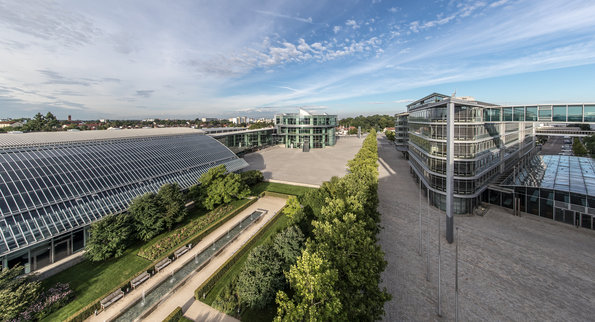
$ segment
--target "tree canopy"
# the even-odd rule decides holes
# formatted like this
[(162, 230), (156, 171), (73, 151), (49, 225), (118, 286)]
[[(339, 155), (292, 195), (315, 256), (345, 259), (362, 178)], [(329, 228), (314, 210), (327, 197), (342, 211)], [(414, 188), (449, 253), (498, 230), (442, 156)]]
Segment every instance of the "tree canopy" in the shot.
[(205, 209), (212, 210), (217, 206), (224, 203), (228, 203), (234, 200), (244, 198), (249, 195), (250, 191), (248, 187), (242, 180), (241, 176), (235, 173), (227, 173), (224, 164), (210, 169), (200, 178), (200, 184), (198, 196), (198, 201)]
[(166, 226), (166, 221), (163, 213), (165, 212), (162, 204), (156, 194), (152, 193), (148, 193), (144, 195), (136, 198), (132, 202), (129, 208), (129, 212), (133, 219), (136, 230), (137, 237), (143, 241), (147, 241), (158, 235), (159, 233), (163, 232)]
[(17, 320), (20, 314), (32, 305), (36, 299), (41, 295), (41, 283), (37, 281), (33, 281), (31, 277), (24, 277), (18, 276), (23, 273), (23, 267), (19, 265), (12, 268), (0, 270), (0, 321), (8, 321)]
[(113, 257), (118, 257), (122, 255), (132, 239), (134, 235), (133, 220), (129, 214), (123, 214), (109, 215), (96, 222), (91, 224), (89, 240), (87, 242), (85, 256), (92, 261), (101, 261)]
[[(371, 130), (356, 157), (348, 162), (349, 173), (341, 178), (334, 177), (315, 191), (302, 197), (304, 218), (313, 218), (311, 225), (311, 235), (301, 256), (296, 265), (292, 266), (287, 276), (294, 296), (290, 297), (283, 290), (277, 293), (278, 312), (277, 321), (286, 320), (343, 320), (372, 321), (380, 319), (384, 313), (383, 304), (391, 298), (385, 289), (380, 289), (381, 274), (386, 266), (383, 253), (377, 243), (376, 235), (379, 230), (378, 196), (377, 143), (375, 130)], [(331, 279), (332, 286), (327, 285)]]
[(163, 218), (164, 220), (164, 224), (169, 231), (175, 223), (180, 223), (187, 214), (187, 211), (185, 205), (185, 198), (181, 191), (179, 186), (176, 182), (172, 184), (166, 184), (162, 186), (158, 192), (157, 196), (161, 205), (164, 210)]
[(339, 120), (339, 125), (344, 126), (352, 126), (356, 127), (361, 126), (362, 131), (368, 132), (371, 129), (375, 129), (376, 131), (380, 131), (388, 127), (395, 127), (395, 121), (394, 116), (388, 115), (379, 115), (363, 116), (361, 115), (354, 118), (350, 117)]

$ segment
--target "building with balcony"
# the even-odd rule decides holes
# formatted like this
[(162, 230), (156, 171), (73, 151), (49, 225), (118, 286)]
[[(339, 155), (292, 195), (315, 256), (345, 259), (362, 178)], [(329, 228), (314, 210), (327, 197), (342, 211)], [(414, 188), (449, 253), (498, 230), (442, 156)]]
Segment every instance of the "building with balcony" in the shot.
[(311, 148), (323, 148), (327, 146), (332, 146), (336, 144), (335, 128), (337, 124), (337, 115), (329, 115), (325, 113), (321, 114), (313, 114), (300, 108), (299, 113), (288, 113), (275, 115), (276, 138), (278, 143), (283, 145), (288, 148), (302, 148), (305, 152)]
[(247, 167), (247, 163), (214, 138), (199, 130), (184, 128), (166, 128), (160, 129), (112, 130), (69, 132), (45, 132), (18, 134), (0, 134), (0, 262), (3, 268), (23, 264), (26, 274), (54, 263), (84, 249), (90, 224), (109, 214), (118, 214), (126, 211), (132, 199), (149, 192), (157, 192), (160, 187), (168, 183), (178, 183), (183, 190), (197, 183), (202, 174), (219, 165), (224, 165), (230, 173)]

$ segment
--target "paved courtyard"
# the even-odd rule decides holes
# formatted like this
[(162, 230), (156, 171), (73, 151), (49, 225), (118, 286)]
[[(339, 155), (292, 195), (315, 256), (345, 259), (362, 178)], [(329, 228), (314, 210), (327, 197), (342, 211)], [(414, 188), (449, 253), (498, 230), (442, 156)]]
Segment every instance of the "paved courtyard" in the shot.
[(322, 149), (312, 149), (308, 152), (304, 152), (300, 149), (291, 149), (277, 146), (245, 155), (244, 159), (251, 165), (244, 170), (259, 170), (263, 172), (265, 180), (273, 180), (285, 182), (306, 184), (319, 186), (322, 182), (330, 180), (334, 176), (344, 176), (347, 172), (347, 161), (353, 158), (361, 147), (364, 137), (360, 138), (354, 136), (337, 137), (337, 142), (335, 146), (326, 147)]
[[(513, 216), (506, 210), (491, 205), (485, 216), (455, 216), (455, 225), (459, 227), (459, 317), (461, 321), (595, 321), (595, 233), (531, 215)], [(383, 229), (378, 237), (389, 262), (383, 276), (383, 284), (394, 297), (385, 305), (386, 321), (414, 321), (455, 320), (454, 278), (455, 274), (455, 244), (446, 244), (444, 237), (444, 219), (441, 228), (442, 235), (441, 288), (442, 317), (436, 316), (437, 291), (437, 274), (438, 211), (432, 207), (428, 216), (426, 198), (422, 198), (423, 254), (418, 256), (419, 234), (419, 193), (409, 171), (408, 163), (385, 138), (380, 138), (379, 143), (379, 195)], [(430, 280), (426, 282), (426, 251), (429, 247)], [(426, 247), (428, 236), (430, 246)]]

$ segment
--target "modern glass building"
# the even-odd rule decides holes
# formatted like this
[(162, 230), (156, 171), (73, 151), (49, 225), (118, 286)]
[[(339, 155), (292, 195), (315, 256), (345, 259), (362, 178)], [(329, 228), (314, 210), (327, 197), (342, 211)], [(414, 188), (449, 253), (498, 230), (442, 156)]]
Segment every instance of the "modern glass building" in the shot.
[(230, 171), (238, 171), (248, 164), (215, 139), (198, 130), (183, 128), (115, 130), (97, 131), (8, 134), (0, 134), (0, 262), (5, 268), (21, 263), (27, 272), (37, 270), (84, 248), (88, 234), (87, 229), (90, 224), (108, 214), (116, 214), (126, 211), (131, 199), (148, 192), (156, 192), (165, 183), (177, 183), (184, 189), (196, 184), (201, 175), (211, 168), (222, 164)]
[(262, 148), (276, 144), (277, 138), (274, 134), (275, 128), (262, 128), (253, 130), (245, 129), (238, 131), (221, 132), (213, 133), (208, 133), (208, 135), (216, 139), (238, 155), (242, 155), (246, 153), (252, 152)]
[(277, 131), (276, 136), (279, 143), (284, 145), (289, 148), (302, 148), (307, 151), (310, 148), (322, 148), (328, 146), (332, 146), (336, 144), (335, 128), (337, 124), (337, 115), (319, 114), (313, 114), (300, 108), (299, 113), (291, 113), (275, 115), (275, 124)]
[(408, 119), (409, 113), (405, 112), (401, 113), (395, 115), (395, 145), (398, 151), (402, 152), (407, 159), (408, 157), (408, 148), (409, 142), (408, 127)]
[(422, 189), (429, 189), (430, 201), (438, 208), (445, 209), (446, 193), (446, 122), (447, 104), (454, 103), (454, 199), (453, 208), (455, 213), (470, 213), (481, 200), (481, 195), (491, 181), (516, 165), (534, 156), (534, 134), (532, 110), (509, 108), (505, 108), (492, 104), (478, 101), (469, 97), (457, 98), (434, 93), (408, 105), (407, 123), (409, 140), (408, 147), (409, 160), (412, 174), (423, 182)]
[(525, 166), (516, 169), (498, 185), (509, 190), (495, 189), (487, 189), (482, 195), (482, 201), (513, 209), (515, 201), (520, 211), (589, 229), (595, 229), (595, 163), (592, 158), (582, 157), (551, 155), (533, 157)]

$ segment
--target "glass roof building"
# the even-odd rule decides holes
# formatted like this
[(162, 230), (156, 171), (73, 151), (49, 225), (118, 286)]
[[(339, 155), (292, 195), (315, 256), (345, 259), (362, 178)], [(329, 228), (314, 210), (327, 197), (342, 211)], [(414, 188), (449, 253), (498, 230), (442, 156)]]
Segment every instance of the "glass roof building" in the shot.
[(223, 165), (231, 172), (243, 169), (248, 164), (218, 141), (199, 130), (184, 128), (148, 129), (12, 134), (0, 134), (0, 260), (4, 267), (23, 263), (27, 272), (46, 266), (84, 248), (87, 235), (87, 227), (93, 222), (108, 214), (116, 214), (126, 211), (131, 199), (148, 192), (157, 192), (162, 185), (169, 183), (178, 183), (184, 190), (197, 183), (200, 176), (213, 167)]
[(551, 155), (536, 156), (523, 167), (512, 173), (499, 185), (511, 190), (501, 191), (490, 189), (484, 193), (483, 199), (488, 202), (512, 209), (513, 200), (518, 200), (520, 211), (589, 229), (595, 229), (595, 163), (592, 158), (582, 157)]

